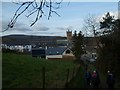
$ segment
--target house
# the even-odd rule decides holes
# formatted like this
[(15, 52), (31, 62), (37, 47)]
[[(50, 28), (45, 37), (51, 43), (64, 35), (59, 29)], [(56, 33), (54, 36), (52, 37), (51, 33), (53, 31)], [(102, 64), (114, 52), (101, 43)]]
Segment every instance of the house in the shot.
[(49, 47), (48, 49), (47, 47), (46, 54), (46, 59), (74, 59), (74, 56), (70, 48), (66, 47)]
[(73, 61), (74, 57), (74, 56), (70, 48), (66, 47), (48, 47), (46, 48), (33, 48), (32, 51), (32, 55), (33, 57), (37, 57), (49, 59), (72, 59)]
[(32, 48), (31, 52), (32, 56), (32, 57), (36, 57), (45, 58), (46, 56), (45, 49), (43, 48)]

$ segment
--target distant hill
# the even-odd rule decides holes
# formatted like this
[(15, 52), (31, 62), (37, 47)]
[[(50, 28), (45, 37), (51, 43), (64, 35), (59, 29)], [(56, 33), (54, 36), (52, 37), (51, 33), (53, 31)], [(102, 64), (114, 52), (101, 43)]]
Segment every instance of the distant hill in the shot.
[(25, 45), (38, 43), (43, 42), (56, 42), (56, 40), (61, 40), (66, 39), (66, 37), (56, 36), (40, 36), (26, 35), (8, 35), (6, 36), (2, 36), (2, 43), (9, 45)]
[[(56, 36), (42, 36), (28, 35), (8, 35), (6, 36), (2, 36), (2, 42), (3, 44), (12, 45), (29, 45), (30, 44), (35, 45), (33, 44), (40, 46), (38, 45), (43, 46), (47, 46), (45, 45), (50, 46), (57, 46), (57, 40), (66, 40), (67, 38), (66, 37)], [(85, 37), (84, 40), (85, 45), (90, 46), (96, 46), (96, 43), (95, 38), (91, 37)]]

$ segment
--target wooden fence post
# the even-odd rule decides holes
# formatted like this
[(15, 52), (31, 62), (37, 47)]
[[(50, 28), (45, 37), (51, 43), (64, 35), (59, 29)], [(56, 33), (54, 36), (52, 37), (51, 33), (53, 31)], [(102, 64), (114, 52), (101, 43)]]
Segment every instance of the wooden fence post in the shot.
[(45, 68), (44, 66), (42, 70), (43, 76), (43, 90), (45, 90)]

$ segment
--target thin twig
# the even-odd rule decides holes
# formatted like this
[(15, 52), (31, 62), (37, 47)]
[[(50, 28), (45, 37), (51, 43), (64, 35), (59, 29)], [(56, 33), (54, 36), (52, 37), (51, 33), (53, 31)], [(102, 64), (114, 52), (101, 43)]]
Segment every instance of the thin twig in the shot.
[[(49, 8), (48, 19), (49, 20), (51, 16), (52, 18), (52, 13), (54, 13), (58, 16), (60, 17), (60, 16), (55, 10), (55, 9), (59, 9), (60, 7), (60, 5), (63, 0), (62, 0), (59, 2), (52, 2), (52, 0), (49, 0), (49, 2), (46, 0), (41, 0), (39, 5), (38, 2), (36, 0), (32, 0), (34, 1), (29, 2), (15, 3), (19, 5), (20, 5), (16, 11), (15, 12), (13, 16), (13, 17), (8, 24), (6, 29), (4, 30), (3, 31), (3, 32), (8, 30), (9, 28), (13, 28), (13, 27), (15, 24), (19, 16), (21, 16), (27, 9), (29, 13), (29, 14), (25, 16), (28, 17), (29, 17), (35, 13), (36, 13), (36, 18), (35, 19), (30, 26), (33, 26), (41, 17), (42, 19), (43, 14), (45, 17), (45, 13), (44, 12), (46, 11), (43, 11), (43, 8)], [(24, 7), (25, 5), (25, 8), (19, 13), (18, 13), (22, 7)], [(33, 9), (31, 10), (29, 10), (30, 5)], [(57, 7), (54, 7), (55, 6)]]
[[(42, 11), (42, 6), (43, 0), (42, 0), (38, 9), (38, 11), (35, 21), (29, 26), (32, 26), (36, 23), (39, 18), (38, 19), (39, 15), (41, 9)], [(42, 13), (40, 16), (42, 17)]]

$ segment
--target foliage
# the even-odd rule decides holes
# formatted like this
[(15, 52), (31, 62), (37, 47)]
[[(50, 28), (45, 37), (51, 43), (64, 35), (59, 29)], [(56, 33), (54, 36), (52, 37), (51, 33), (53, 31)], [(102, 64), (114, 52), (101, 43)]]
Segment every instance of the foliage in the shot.
[(103, 21), (101, 22), (100, 23), (100, 29), (105, 28), (111, 28), (114, 23), (114, 16), (111, 16), (109, 12), (104, 16), (106, 17), (103, 17)]
[(2, 48), (2, 54), (3, 52), (8, 53), (6, 52), (11, 53), (17, 53), (17, 51), (16, 50), (12, 50), (4, 48)]
[(84, 35), (83, 37), (81, 30), (77, 35), (76, 30), (73, 35), (73, 45), (72, 50), (77, 60), (78, 58), (78, 61), (83, 53), (84, 53), (83, 48), (83, 39)]
[[(104, 34), (99, 38), (101, 39), (99, 39), (102, 45), (102, 48), (100, 49), (98, 49), (98, 59), (96, 63), (99, 69), (102, 71), (107, 72), (105, 71), (110, 70), (112, 71), (116, 74), (117, 78), (119, 78), (120, 80), (120, 67), (119, 69), (120, 61), (120, 38), (119, 40), (120, 36), (120, 20), (118, 19), (116, 19), (116, 20), (112, 18), (114, 17), (109, 15), (111, 14), (107, 13), (105, 17), (103, 18), (103, 22), (100, 22), (101, 29), (104, 29), (104, 32), (106, 32), (106, 33), (102, 33)], [(107, 32), (105, 31), (108, 31), (109, 29), (109, 32)]]
[(32, 54), (29, 52), (27, 52), (23, 51), (25, 52), (20, 52), (20, 51), (16, 49), (17, 50), (12, 50), (8, 48), (2, 48), (2, 53), (8, 53), (21, 54), (30, 54), (28, 55)]

